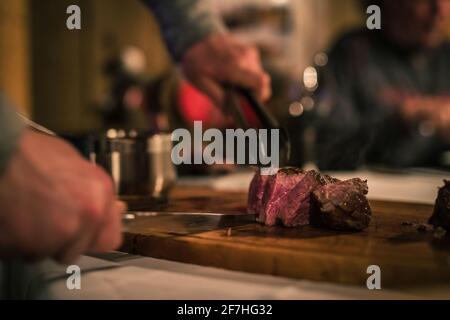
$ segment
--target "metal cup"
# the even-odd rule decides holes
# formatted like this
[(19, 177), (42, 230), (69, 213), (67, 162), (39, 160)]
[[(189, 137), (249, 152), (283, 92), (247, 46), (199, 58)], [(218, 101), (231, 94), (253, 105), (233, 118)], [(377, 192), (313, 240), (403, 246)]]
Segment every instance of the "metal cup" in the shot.
[(114, 182), (117, 194), (121, 196), (142, 196), (156, 198), (165, 198), (176, 180), (176, 171), (171, 159), (171, 152), (172, 146), (171, 135), (166, 133), (160, 133), (156, 134), (141, 132), (134, 130), (126, 130), (109, 129), (106, 133), (92, 138), (91, 143), (90, 159), (105, 169), (111, 176)]

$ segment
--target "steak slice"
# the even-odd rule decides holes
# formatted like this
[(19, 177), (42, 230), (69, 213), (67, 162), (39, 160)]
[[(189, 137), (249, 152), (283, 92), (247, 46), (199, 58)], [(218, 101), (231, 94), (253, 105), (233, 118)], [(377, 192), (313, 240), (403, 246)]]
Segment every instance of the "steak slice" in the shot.
[(311, 198), (311, 193), (316, 189), (324, 185), (337, 182), (338, 180), (326, 175), (323, 175), (316, 171), (312, 170), (307, 172), (292, 190), (289, 192), (283, 205), (279, 211), (278, 217), (285, 227), (293, 227), (310, 224)]
[(275, 175), (270, 175), (266, 185), (266, 191), (263, 197), (262, 206), (259, 215), (258, 221), (267, 225), (268, 226), (272, 226), (276, 224), (279, 217), (279, 213), (286, 204), (288, 195), (297, 184), (305, 177), (306, 173), (302, 170), (297, 168), (288, 167), (280, 169)]
[(314, 207), (312, 211), (311, 222), (319, 226), (339, 230), (361, 230), (368, 227), (371, 217), (371, 209), (366, 196), (368, 189), (367, 181), (363, 181), (358, 178), (348, 180), (325, 185), (319, 188), (312, 193), (312, 203)]
[(264, 194), (266, 189), (266, 185), (269, 179), (269, 175), (261, 175), (258, 169), (258, 172), (254, 176), (249, 187), (248, 200), (247, 212), (251, 214), (259, 214), (262, 207), (262, 203)]
[(435, 204), (433, 214), (429, 219), (429, 223), (435, 227), (440, 227), (450, 232), (450, 181), (444, 180), (444, 186), (439, 189), (437, 198)]

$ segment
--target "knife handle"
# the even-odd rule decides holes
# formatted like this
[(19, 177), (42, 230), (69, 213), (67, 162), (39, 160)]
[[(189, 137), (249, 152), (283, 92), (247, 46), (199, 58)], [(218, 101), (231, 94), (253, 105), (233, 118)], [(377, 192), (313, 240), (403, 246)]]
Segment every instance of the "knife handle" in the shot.
[(270, 129), (278, 129), (280, 132), (280, 150), (284, 150), (286, 159), (286, 162), (289, 162), (291, 151), (291, 147), (290, 138), (288, 133), (286, 129), (280, 126), (277, 120), (270, 114), (259, 100), (255, 96), (249, 89), (243, 87), (235, 87), (235, 90), (247, 99), (252, 109), (260, 121), (263, 128)]

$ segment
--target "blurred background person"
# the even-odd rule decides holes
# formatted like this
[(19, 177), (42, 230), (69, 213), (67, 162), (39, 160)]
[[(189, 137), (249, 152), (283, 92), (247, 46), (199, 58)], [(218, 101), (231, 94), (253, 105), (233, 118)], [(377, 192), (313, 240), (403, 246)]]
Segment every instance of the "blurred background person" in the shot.
[[(190, 128), (194, 120), (202, 120), (205, 127), (227, 128), (237, 126), (216, 102), (198, 83), (206, 81), (196, 79), (187, 72), (179, 72), (185, 64), (176, 46), (165, 47), (165, 42), (175, 37), (160, 27), (160, 21), (179, 20), (185, 25), (189, 19), (201, 22), (200, 35), (204, 34), (206, 25), (218, 31), (222, 39), (232, 36), (232, 41), (254, 56), (257, 47), (262, 65), (272, 81), (263, 80), (272, 92), (271, 99), (264, 101), (267, 107), (283, 125), (297, 119), (300, 113), (290, 105), (299, 101), (303, 89), (302, 74), (314, 58), (342, 31), (363, 22), (363, 11), (356, 8), (356, 0), (206, 0), (191, 13), (178, 19), (176, 13), (163, 17), (146, 9), (146, 2), (139, 0), (97, 0), (93, 1), (73, 0), (2, 0), (0, 4), (0, 69), (0, 85), (10, 99), (35, 121), (74, 141), (88, 133), (103, 133), (112, 127), (157, 132), (183, 127)], [(60, 25), (67, 19), (66, 8), (74, 4), (80, 5), (82, 13), (81, 30), (69, 30)], [(193, 29), (183, 28), (183, 46), (189, 43), (187, 39), (197, 32)], [(214, 82), (225, 80), (229, 68), (215, 72)], [(253, 126), (259, 125), (247, 108), (243, 106), (248, 122)], [(215, 13), (211, 19), (201, 14), (207, 9)], [(255, 66), (244, 58), (245, 71)], [(293, 155), (302, 158), (303, 152), (298, 148)], [(220, 56), (227, 55), (225, 47), (221, 47)], [(254, 90), (261, 100), (265, 100), (264, 95)], [(159, 6), (174, 6), (172, 1)], [(197, 51), (190, 59), (202, 56)], [(311, 105), (305, 102), (305, 111)], [(293, 133), (298, 126), (294, 122)]]
[[(252, 90), (259, 99), (265, 101), (271, 96), (270, 76), (263, 70), (257, 48), (245, 41), (241, 41), (227, 32), (222, 19), (212, 10), (210, 1), (190, 0), (178, 0), (169, 2), (153, 0), (142, 0), (152, 9), (161, 28), (162, 34), (173, 62), (179, 65), (183, 75), (189, 84), (189, 88), (196, 88), (188, 93), (188, 98), (194, 100), (190, 105), (184, 105), (183, 113), (203, 114), (202, 121), (216, 123), (217, 112), (199, 110), (206, 104), (193, 93), (200, 91), (218, 109), (226, 112), (224, 85), (229, 84), (245, 87)], [(106, 73), (113, 81), (109, 98), (103, 106), (106, 125), (110, 125), (126, 127), (132, 125), (127, 118), (127, 109), (143, 109), (151, 114), (146, 118), (154, 131), (168, 129), (170, 124), (166, 121), (158, 121), (158, 114), (161, 110), (150, 102), (159, 93), (152, 89), (153, 83), (145, 79), (144, 72), (146, 62), (145, 53), (135, 46), (128, 46), (106, 64)], [(170, 113), (175, 110), (164, 110)]]
[(442, 167), (446, 153), (450, 148), (450, 46), (446, 36), (450, 20), (450, 0), (378, 0), (369, 2), (363, 1), (364, 9), (370, 4), (375, 4), (381, 7), (382, 30), (370, 30), (365, 28), (345, 34), (330, 51), (328, 65), (322, 69), (316, 94), (318, 101), (315, 122), (317, 137), (315, 155), (320, 169), (354, 169), (362, 165), (373, 165), (403, 167)]

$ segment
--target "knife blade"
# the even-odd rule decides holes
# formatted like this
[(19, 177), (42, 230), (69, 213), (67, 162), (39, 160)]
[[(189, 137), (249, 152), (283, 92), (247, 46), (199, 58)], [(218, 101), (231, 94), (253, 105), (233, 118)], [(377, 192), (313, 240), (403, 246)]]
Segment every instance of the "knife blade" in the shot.
[(252, 223), (256, 221), (256, 217), (254, 214), (238, 213), (195, 212), (171, 212), (149, 211), (128, 211), (122, 216), (123, 226), (123, 231), (128, 231), (131, 229), (147, 229), (178, 234), (191, 234), (213, 230), (232, 227)]
[(244, 217), (248, 217), (252, 216), (255, 217), (255, 214), (250, 214), (238, 212), (221, 213), (213, 212), (194, 212), (172, 211), (126, 211), (126, 214), (131, 215), (143, 217), (153, 216), (166, 215), (177, 215), (200, 216), (218, 216), (222, 217), (225, 216)]

